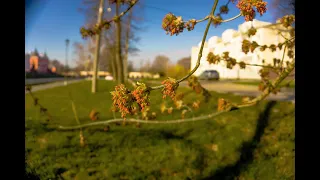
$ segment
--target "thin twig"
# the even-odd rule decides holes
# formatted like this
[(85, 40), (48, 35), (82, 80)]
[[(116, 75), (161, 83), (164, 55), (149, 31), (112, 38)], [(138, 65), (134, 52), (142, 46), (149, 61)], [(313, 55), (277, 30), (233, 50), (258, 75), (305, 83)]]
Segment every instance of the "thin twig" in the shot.
[(35, 105), (40, 107), (40, 109), (45, 109), (45, 112), (50, 120), (52, 117), (48, 111), (47, 108), (46, 108), (38, 102), (38, 98), (36, 98), (31, 90), (28, 90), (28, 91), (30, 95), (33, 100), (33, 101), (37, 101)]
[[(231, 21), (238, 18), (242, 16), (243, 15), (239, 14), (238, 15), (233, 17), (226, 20), (222, 20), (221, 22), (223, 23)], [(215, 17), (210, 15), (208, 16), (205, 17), (205, 18), (198, 20), (196, 20), (196, 23), (199, 23), (209, 19), (210, 17), (214, 19), (215, 19)]]
[[(196, 64), (196, 66), (184, 77), (178, 80), (177, 79), (177, 83), (179, 83), (185, 80), (191, 76), (198, 68), (200, 66), (200, 62), (202, 55), (202, 53), (203, 49), (207, 34), (211, 24), (212, 20), (212, 18), (210, 18), (207, 24), (202, 41)], [(211, 9), (210, 15), (213, 15), (216, 9), (218, 2), (218, 0), (215, 0), (212, 10)], [(153, 90), (161, 89), (165, 86), (161, 85), (158, 85), (160, 86), (151, 87), (148, 89)]]
[[(251, 66), (257, 66), (261, 67), (274, 69), (278, 69), (279, 68), (268, 66), (267, 66), (259, 64), (249, 64), (245, 63), (246, 65)], [(238, 65), (240, 62), (237, 62)]]
[(239, 14), (231, 18), (224, 20), (220, 21), (223, 23), (231, 21), (238, 18), (242, 16), (243, 15)]
[(193, 113), (193, 111), (190, 107), (186, 105), (182, 105), (181, 107), (186, 107), (184, 108), (189, 109), (187, 110)]
[[(233, 110), (251, 106), (256, 104), (264, 99), (271, 93), (274, 88), (278, 87), (283, 80), (292, 72), (295, 67), (295, 61), (293, 61), (285, 70), (272, 84), (272, 85), (266, 88), (261, 95), (253, 99), (247, 103), (238, 105), (234, 105), (231, 107), (223, 111), (212, 113), (208, 115), (201, 116), (193, 118), (162, 121), (156, 121), (158, 120), (152, 121), (130, 118), (126, 121), (133, 122), (152, 124), (170, 124), (194, 121), (198, 121), (207, 119), (213, 117), (217, 116), (226, 112), (229, 112)], [(194, 73), (197, 69), (199, 67), (205, 40), (212, 20), (212, 18), (210, 18), (207, 25), (202, 41), (196, 65), (190, 73), (186, 76), (177, 81), (177, 83), (179, 83), (186, 79)], [(59, 126), (58, 128), (62, 130), (70, 130), (99, 125), (112, 123), (115, 122), (123, 121), (123, 119), (115, 119), (115, 115), (114, 114), (114, 119), (105, 121), (89, 123), (81, 125), (68, 127)], [(212, 9), (211, 14), (214, 14), (214, 12), (218, 3), (218, 0), (215, 0), (215, 2)], [(163, 88), (163, 85), (160, 86), (152, 87), (149, 89), (152, 90)], [(254, 65), (261, 66), (261, 65), (254, 64), (250, 64), (250, 65)], [(284, 55), (283, 55), (282, 60), (283, 62), (284, 56)], [(230, 19), (234, 19), (238, 17), (234, 16), (236, 17)], [(242, 15), (238, 16), (239, 18)], [(228, 21), (230, 21), (229, 18)]]
[[(280, 68), (269, 66), (259, 64), (255, 64), (245, 63), (245, 65), (250, 66), (255, 66), (267, 68), (275, 69), (279, 69)], [(236, 64), (240, 64), (242, 62), (236, 62)], [(223, 59), (221, 60), (226, 61), (227, 61), (229, 60)]]
[(130, 79), (129, 78), (127, 79), (130, 84), (131, 82), (131, 84), (135, 89), (137, 87), (136, 83)]
[(284, 49), (282, 58), (281, 63), (281, 67), (280, 65), (281, 69), (283, 67), (283, 63), (286, 50), (287, 46), (285, 46)]
[(119, 19), (129, 11), (139, 0), (134, 0), (136, 1), (130, 1), (132, 2), (128, 8), (124, 11), (121, 13), (120, 13), (118, 17)]
[[(192, 118), (184, 119), (169, 120), (165, 121), (154, 120), (152, 121), (137, 119), (130, 118), (126, 119), (126, 121), (131, 122), (136, 122), (150, 124), (172, 124), (179, 123), (196, 121), (205, 120), (209, 118), (215, 117), (224, 113), (232, 111), (236, 109), (237, 110), (242, 108), (249, 107), (255, 105), (260, 102), (268, 96), (273, 88), (276, 87), (291, 73), (295, 66), (295, 62), (293, 62), (274, 82), (272, 87), (268, 87), (261, 95), (244, 104), (234, 105), (231, 109), (231, 107), (227, 109), (224, 111), (215, 112), (210, 114)], [(74, 126), (64, 127), (66, 126), (59, 126), (58, 129), (65, 130), (70, 130), (93, 126), (109, 124), (115, 122), (120, 122), (124, 120), (119, 118), (118, 119), (114, 119), (103, 121), (90, 123)]]
[(71, 103), (73, 112), (75, 119), (80, 126), (80, 122), (77, 114), (76, 107), (74, 102), (70, 91), (69, 90), (69, 94), (68, 92)]
[[(212, 18), (209, 18), (209, 20), (203, 37), (200, 49), (198, 56), (197, 63), (196, 61), (196, 66), (184, 77), (178, 80), (177, 79), (177, 84), (178, 84), (183, 81), (190, 77), (198, 68), (200, 65), (200, 61), (202, 56), (202, 52), (203, 50), (204, 44), (207, 34), (209, 28), (212, 20)], [(160, 85), (158, 86), (150, 87), (149, 90), (155, 90), (164, 88), (164, 85)], [(231, 20), (229, 19), (234, 19), (239, 17), (242, 15), (238, 15), (232, 18), (228, 19), (229, 22)], [(260, 66), (262, 65), (255, 64), (251, 64), (249, 65), (256, 66)], [(214, 12), (216, 7), (215, 4), (213, 8), (213, 14)], [(288, 40), (289, 41), (291, 41), (295, 39), (295, 37), (292, 38)], [(270, 24), (272, 25), (266, 25), (265, 27), (271, 26), (275, 24)], [(281, 44), (284, 45), (287, 41), (285, 41), (285, 42)], [(276, 24), (281, 24), (279, 23), (278, 23)], [(216, 3), (216, 1), (214, 2)], [(261, 46), (260, 44), (259, 46)], [(270, 68), (269, 66), (268, 68)]]
[[(210, 16), (207, 16), (202, 19), (194, 21), (197, 23), (198, 23), (202, 22), (210, 18)], [(184, 21), (182, 22), (187, 23), (189, 21)]]
[(285, 84), (279, 87), (283, 87), (290, 86), (290, 83), (294, 81), (296, 79), (292, 79), (290, 80)]
[(210, 16), (207, 16), (204, 18), (196, 21), (196, 23), (199, 23), (204, 21), (208, 19), (209, 19)]
[(279, 86), (282, 81), (294, 70), (295, 66), (295, 61), (293, 61), (285, 71), (272, 83), (272, 87), (269, 87), (265, 89), (261, 95), (253, 99), (247, 103), (246, 104), (242, 104), (235, 107), (240, 108), (254, 105), (256, 104), (267, 97), (271, 92), (272, 90), (273, 89)]
[(130, 1), (132, 2), (126, 10), (122, 12), (117, 16), (115, 16), (110, 20), (104, 20), (99, 26), (99, 28), (101, 24), (102, 25), (108, 24), (115, 21), (117, 19), (119, 19), (120, 20), (122, 16), (124, 16), (133, 6), (137, 4), (139, 0), (134, 0), (136, 1)]
[[(136, 122), (148, 124), (172, 124), (185, 122), (198, 121), (208, 119), (208, 118), (217, 116), (225, 112), (223, 111), (219, 111), (221, 112), (216, 112), (211, 114), (197, 117), (194, 118), (180, 119), (166, 121), (148, 120), (135, 119), (131, 118), (127, 118), (126, 121), (131, 122)], [(65, 130), (70, 130), (93, 126), (102, 125), (108, 124), (116, 122), (121, 122), (124, 120), (120, 118), (116, 119), (113, 119), (105, 121), (102, 121), (90, 123), (74, 126), (64, 127), (66, 126), (59, 126), (58, 129)]]

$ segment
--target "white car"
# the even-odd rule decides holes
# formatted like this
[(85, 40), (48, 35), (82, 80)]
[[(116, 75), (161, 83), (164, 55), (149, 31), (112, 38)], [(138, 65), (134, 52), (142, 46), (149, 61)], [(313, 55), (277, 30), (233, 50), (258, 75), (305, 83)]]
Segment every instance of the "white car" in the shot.
[(113, 80), (113, 77), (111, 76), (106, 76), (105, 79), (106, 80), (111, 81), (109, 80)]

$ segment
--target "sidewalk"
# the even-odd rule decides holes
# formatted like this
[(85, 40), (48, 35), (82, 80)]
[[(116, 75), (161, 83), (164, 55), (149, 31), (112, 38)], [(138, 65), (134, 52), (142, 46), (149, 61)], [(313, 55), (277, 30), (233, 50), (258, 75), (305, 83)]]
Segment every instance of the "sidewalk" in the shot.
[[(64, 81), (60, 81), (51, 83), (36, 85), (32, 86), (32, 92), (34, 92), (38, 91), (52, 88), (62, 86), (64, 85)], [(83, 81), (83, 79), (79, 79), (75, 80), (70, 80), (69, 79), (68, 84), (72, 84), (78, 82)], [(29, 92), (25, 91), (25, 95), (26, 94)]]

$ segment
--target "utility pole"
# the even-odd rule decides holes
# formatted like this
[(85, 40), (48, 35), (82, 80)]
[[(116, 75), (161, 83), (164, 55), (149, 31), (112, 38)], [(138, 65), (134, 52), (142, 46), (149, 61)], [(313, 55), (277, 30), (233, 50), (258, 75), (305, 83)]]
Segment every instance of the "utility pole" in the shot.
[(64, 85), (67, 85), (68, 84), (67, 80), (68, 76), (67, 78), (68, 74), (68, 48), (70, 40), (68, 39), (65, 40), (66, 46), (66, 55), (65, 70), (65, 80)]
[[(98, 68), (98, 64), (100, 52), (100, 42), (101, 32), (96, 35), (96, 49), (95, 56), (93, 64), (93, 69), (92, 86), (92, 93), (96, 93), (97, 89), (97, 82)], [(104, 7), (104, 0), (100, 0), (100, 3), (98, 15), (98, 19), (97, 24), (101, 24), (102, 19), (103, 15)]]

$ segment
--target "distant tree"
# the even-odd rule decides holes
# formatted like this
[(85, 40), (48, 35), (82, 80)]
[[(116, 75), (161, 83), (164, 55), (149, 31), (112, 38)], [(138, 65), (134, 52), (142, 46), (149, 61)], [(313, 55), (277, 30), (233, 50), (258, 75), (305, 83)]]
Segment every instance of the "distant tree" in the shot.
[(271, 3), (270, 2), (272, 8), (269, 9), (271, 10), (274, 20), (278, 20), (277, 19), (289, 14), (295, 14), (295, 0), (272, 0)]
[(75, 58), (76, 65), (79, 69), (84, 70), (86, 69), (84, 68), (86, 63), (87, 60), (88, 62), (88, 50), (87, 50), (85, 45), (82, 43), (78, 42), (74, 42), (73, 45), (74, 52), (73, 53), (75, 54), (76, 60)]
[(163, 73), (167, 74), (167, 71), (170, 64), (170, 60), (167, 56), (161, 55), (157, 55), (159, 56), (156, 56), (151, 66), (151, 67), (150, 71), (153, 72), (157, 73), (161, 72), (165, 72)]
[(189, 56), (190, 57), (186, 57), (179, 59), (181, 60), (178, 60), (177, 64), (184, 67), (186, 70), (190, 70), (191, 66), (191, 57)]
[(47, 68), (47, 73), (49, 74), (53, 74), (52, 70), (49, 68)]
[(133, 62), (132, 61), (128, 61), (128, 72), (132, 72), (136, 70), (135, 69), (133, 65)]
[(143, 59), (141, 62), (140, 68), (140, 72), (149, 72), (151, 67), (151, 64), (149, 60), (147, 61), (145, 62), (147, 63), (143, 63)]
[(178, 64), (176, 65), (169, 66), (168, 71), (167, 77), (168, 76), (176, 79), (181, 78), (186, 75), (188, 74), (188, 70), (184, 67)]
[(65, 65), (61, 64), (59, 60), (53, 59), (55, 60), (52, 60), (49, 62), (50, 66), (54, 66), (56, 69), (56, 73), (59, 74), (63, 72), (64, 72), (65, 67), (63, 66)]
[[(143, 20), (143, 10), (142, 12), (143, 6), (139, 5), (138, 4), (139, 10), (136, 8), (130, 10), (128, 14), (131, 14), (128, 16), (123, 16), (120, 22), (115, 22), (108, 31), (103, 31), (101, 35), (101, 47), (103, 52), (101, 52), (99, 60), (99, 70), (106, 69), (112, 73), (115, 79), (122, 79), (126, 81), (125, 75), (128, 71), (129, 65), (127, 61), (130, 55), (135, 55), (139, 50), (136, 45), (140, 38), (135, 33), (144, 29), (141, 27), (141, 23)], [(97, 17), (99, 6), (100, 0), (82, 0), (82, 6), (80, 7), (80, 11), (85, 14), (86, 27), (94, 27), (97, 21)], [(122, 3), (116, 3), (119, 1), (106, 1), (105, 5), (105, 9), (111, 9), (104, 13), (104, 19), (111, 19), (118, 13), (122, 12), (126, 7), (126, 5), (122, 6)], [(90, 38), (95, 40), (95, 37)]]

